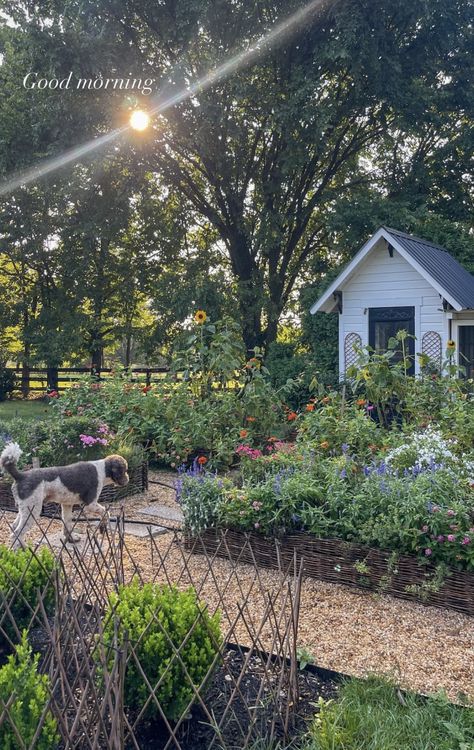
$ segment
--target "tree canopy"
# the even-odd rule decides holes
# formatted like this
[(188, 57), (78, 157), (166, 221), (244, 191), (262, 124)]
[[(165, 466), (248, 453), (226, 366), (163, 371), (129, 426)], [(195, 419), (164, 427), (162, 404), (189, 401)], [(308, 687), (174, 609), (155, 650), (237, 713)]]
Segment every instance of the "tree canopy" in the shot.
[[(152, 129), (142, 136), (123, 135), (83, 160), (1, 199), (0, 284), (12, 301), (0, 308), (4, 325), (17, 328), (26, 358), (56, 359), (85, 355), (98, 364), (107, 343), (123, 341), (129, 357), (132, 339), (138, 335), (149, 358), (179, 332), (195, 303), (219, 314), (232, 311), (240, 322), (246, 347), (267, 346), (275, 340), (282, 315), (298, 306), (302, 286), (319, 283), (383, 222), (441, 242), (472, 268), (472, 113), (473, 5), (471, 0), (338, 0), (327, 2), (291, 34), (240, 69), (155, 116)], [(3, 176), (121, 126), (131, 106), (155, 107), (243, 49), (302, 6), (294, 0), (121, 0), (50, 0), (42, 4), (10, 0), (0, 4), (6, 19), (1, 32), (0, 111), (3, 126), (0, 144), (0, 171)], [(30, 69), (60, 80), (68, 75), (154, 79), (152, 96), (118, 90), (25, 90), (20, 82)]]

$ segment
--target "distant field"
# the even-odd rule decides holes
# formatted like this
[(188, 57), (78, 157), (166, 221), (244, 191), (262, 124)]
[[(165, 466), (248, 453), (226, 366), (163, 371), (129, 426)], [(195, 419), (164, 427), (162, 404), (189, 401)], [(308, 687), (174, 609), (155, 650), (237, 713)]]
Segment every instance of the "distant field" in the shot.
[(0, 403), (0, 421), (9, 420), (17, 417), (21, 417), (25, 419), (37, 419), (46, 416), (51, 413), (51, 408), (44, 402), (40, 400), (24, 400), (8, 400)]

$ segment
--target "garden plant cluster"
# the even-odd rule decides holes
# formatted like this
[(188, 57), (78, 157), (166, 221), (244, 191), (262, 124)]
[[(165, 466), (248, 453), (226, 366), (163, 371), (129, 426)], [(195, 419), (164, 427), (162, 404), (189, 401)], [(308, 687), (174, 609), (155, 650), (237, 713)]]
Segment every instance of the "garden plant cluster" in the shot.
[(448, 348), (443, 374), (434, 371), (425, 357), (420, 378), (407, 377), (410, 362), (404, 353), (405, 333), (401, 333), (384, 355), (360, 350), (358, 363), (349, 374), (350, 380), (339, 391), (316, 393), (299, 413), (288, 412), (297, 436), (293, 441), (269, 434), (263, 442), (247, 429), (235, 449), (240, 461), (238, 481), (215, 474), (198, 464), (181, 472), (177, 490), (189, 532), (196, 533), (210, 527), (223, 527), (280, 537), (290, 532), (306, 531), (320, 538), (340, 539), (399, 553), (414, 554), (425, 560), (458, 569), (474, 569), (474, 416), (472, 382), (459, 378), (452, 363), (453, 347)]

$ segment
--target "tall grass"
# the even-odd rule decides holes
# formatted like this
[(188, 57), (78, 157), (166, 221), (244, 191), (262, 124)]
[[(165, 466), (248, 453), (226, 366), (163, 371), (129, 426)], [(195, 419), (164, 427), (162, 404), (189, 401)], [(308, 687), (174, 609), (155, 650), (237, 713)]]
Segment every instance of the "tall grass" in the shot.
[(364, 681), (352, 680), (343, 685), (338, 700), (321, 705), (321, 709), (315, 720), (310, 734), (311, 738), (304, 750), (474, 750), (474, 709), (451, 705), (444, 696), (440, 695), (425, 699), (413, 693), (402, 693), (390, 683), (376, 677)]

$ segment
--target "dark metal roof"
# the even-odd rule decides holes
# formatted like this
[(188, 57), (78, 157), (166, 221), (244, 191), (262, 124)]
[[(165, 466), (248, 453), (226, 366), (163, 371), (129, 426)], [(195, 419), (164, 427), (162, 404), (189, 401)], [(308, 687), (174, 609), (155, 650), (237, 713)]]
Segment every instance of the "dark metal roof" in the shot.
[(439, 285), (444, 291), (461, 305), (463, 309), (474, 309), (474, 277), (444, 248), (428, 241), (390, 228), (383, 227)]

